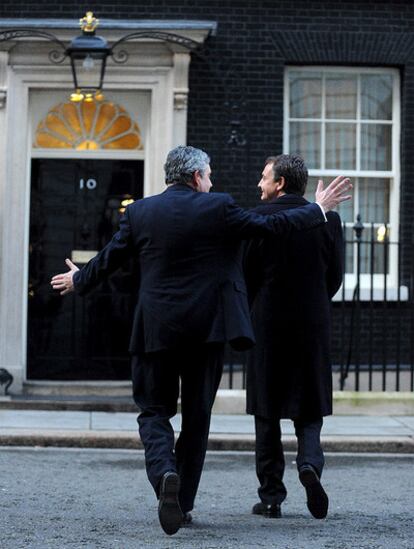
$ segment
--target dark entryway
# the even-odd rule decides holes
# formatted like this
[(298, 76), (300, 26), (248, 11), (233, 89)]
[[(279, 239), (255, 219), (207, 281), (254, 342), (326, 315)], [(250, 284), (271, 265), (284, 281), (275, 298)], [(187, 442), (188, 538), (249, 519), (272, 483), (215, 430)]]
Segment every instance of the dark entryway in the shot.
[(32, 164), (29, 262), (28, 340), (28, 378), (56, 380), (124, 380), (130, 377), (129, 359), (127, 351), (132, 317), (135, 302), (137, 278), (132, 261), (116, 272), (104, 283), (84, 299), (70, 294), (62, 297), (52, 290), (49, 282), (52, 275), (67, 270), (64, 261), (66, 257), (85, 261), (93, 252), (102, 249), (116, 231), (122, 211), (128, 201), (143, 197), (143, 161), (107, 160), (67, 160), (33, 159)]

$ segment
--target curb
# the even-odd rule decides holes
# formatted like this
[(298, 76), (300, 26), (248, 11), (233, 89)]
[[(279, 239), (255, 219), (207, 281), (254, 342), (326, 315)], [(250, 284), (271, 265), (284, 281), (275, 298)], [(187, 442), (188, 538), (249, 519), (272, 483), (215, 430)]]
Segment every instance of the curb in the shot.
[(7, 410), (32, 410), (55, 411), (70, 411), (93, 412), (103, 412), (138, 413), (138, 409), (135, 403), (130, 399), (116, 401), (109, 399), (104, 401), (75, 399), (77, 400), (51, 400), (35, 399), (31, 400), (17, 399), (9, 399), (5, 400), (0, 398), (0, 409)]
[[(137, 412), (137, 407), (129, 394), (124, 396), (107, 394), (106, 396), (90, 394), (64, 395), (57, 396), (52, 394), (48, 396), (40, 395), (33, 397), (16, 396), (0, 397), (0, 409), (32, 410), (67, 411), (81, 411), (90, 412), (94, 411), (117, 412)], [(373, 392), (333, 391), (333, 407), (334, 415), (414, 415), (414, 392)], [(219, 389), (213, 407), (213, 414), (229, 414), (244, 415), (246, 407), (246, 391), (233, 389)]]
[[(143, 445), (139, 439), (136, 432), (121, 433), (114, 431), (78, 431), (58, 432), (47, 430), (40, 432), (34, 432), (18, 430), (2, 430), (0, 434), (0, 446), (53, 447), (124, 449), (143, 449)], [(414, 454), (414, 437), (407, 436), (393, 437), (331, 436), (322, 438), (322, 444), (325, 452), (386, 453), (393, 453)], [(254, 451), (255, 440), (253, 435), (228, 434), (213, 434), (209, 436), (208, 450), (221, 451)], [(296, 451), (296, 438), (291, 436), (283, 437), (283, 443), (285, 451)]]

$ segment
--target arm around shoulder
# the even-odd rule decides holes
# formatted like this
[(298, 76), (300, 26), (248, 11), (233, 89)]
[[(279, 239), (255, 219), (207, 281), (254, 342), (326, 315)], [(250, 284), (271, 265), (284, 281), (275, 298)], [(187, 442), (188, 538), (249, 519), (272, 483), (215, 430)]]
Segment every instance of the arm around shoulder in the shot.
[(224, 208), (224, 214), (227, 233), (242, 239), (265, 236), (270, 234), (279, 235), (285, 235), (290, 233), (293, 229), (298, 230), (303, 230), (313, 228), (325, 223), (325, 218), (321, 208), (317, 204), (313, 203), (302, 207), (278, 212), (271, 215), (261, 215), (257, 213), (243, 209), (237, 205), (230, 196), (229, 199), (223, 202)]

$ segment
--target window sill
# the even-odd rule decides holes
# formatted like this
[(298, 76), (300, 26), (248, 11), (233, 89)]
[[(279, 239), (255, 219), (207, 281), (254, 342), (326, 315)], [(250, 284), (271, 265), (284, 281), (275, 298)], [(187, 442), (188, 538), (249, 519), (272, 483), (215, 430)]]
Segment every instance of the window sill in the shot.
[[(360, 301), (368, 302), (369, 301), (388, 301), (386, 302), (408, 301), (409, 297), (408, 286), (403, 286), (397, 287), (393, 286), (387, 287), (385, 295), (384, 287), (374, 287), (371, 291), (371, 287), (360, 287)], [(345, 290), (341, 287), (332, 299), (332, 302), (353, 301), (354, 287), (346, 287)]]

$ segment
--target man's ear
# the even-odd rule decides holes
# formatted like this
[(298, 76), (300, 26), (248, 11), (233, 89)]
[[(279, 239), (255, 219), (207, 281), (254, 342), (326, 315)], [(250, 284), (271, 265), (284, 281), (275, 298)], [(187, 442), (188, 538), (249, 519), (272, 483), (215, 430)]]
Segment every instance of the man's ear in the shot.
[(200, 173), (197, 169), (192, 175), (192, 179), (191, 183), (193, 187), (193, 188), (197, 190), (199, 187), (200, 179)]
[(281, 191), (284, 190), (286, 182), (285, 183), (285, 179), (282, 175), (277, 182), (276, 180), (276, 189), (277, 191)]

